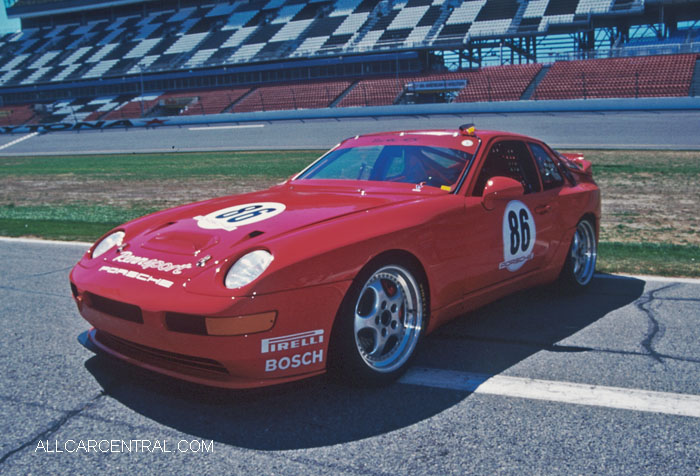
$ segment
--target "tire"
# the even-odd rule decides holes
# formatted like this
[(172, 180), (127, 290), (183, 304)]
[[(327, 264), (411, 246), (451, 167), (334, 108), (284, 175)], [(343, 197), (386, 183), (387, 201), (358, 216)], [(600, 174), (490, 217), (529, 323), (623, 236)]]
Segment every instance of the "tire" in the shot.
[(343, 381), (358, 385), (379, 385), (391, 383), (404, 372), (420, 339), (427, 317), (427, 307), (425, 287), (421, 274), (408, 265), (392, 263), (381, 263), (370, 266), (358, 275), (343, 301), (336, 323), (331, 343), (330, 366)]
[(594, 274), (597, 258), (597, 243), (594, 226), (589, 219), (582, 219), (577, 225), (560, 277), (562, 284), (567, 288), (575, 291), (585, 289), (591, 282)]

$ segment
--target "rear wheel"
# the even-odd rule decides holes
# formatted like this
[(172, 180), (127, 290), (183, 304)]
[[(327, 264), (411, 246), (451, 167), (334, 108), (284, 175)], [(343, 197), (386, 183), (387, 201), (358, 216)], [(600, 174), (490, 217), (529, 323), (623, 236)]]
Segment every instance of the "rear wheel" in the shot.
[(589, 219), (582, 219), (577, 225), (561, 276), (562, 282), (570, 288), (575, 289), (583, 289), (589, 285), (594, 275), (597, 258), (597, 242), (594, 227)]
[(335, 355), (335, 360), (344, 377), (356, 383), (387, 383), (398, 377), (406, 368), (420, 338), (426, 315), (424, 285), (418, 274), (408, 266), (391, 263), (372, 267), (359, 275), (344, 301), (331, 350)]

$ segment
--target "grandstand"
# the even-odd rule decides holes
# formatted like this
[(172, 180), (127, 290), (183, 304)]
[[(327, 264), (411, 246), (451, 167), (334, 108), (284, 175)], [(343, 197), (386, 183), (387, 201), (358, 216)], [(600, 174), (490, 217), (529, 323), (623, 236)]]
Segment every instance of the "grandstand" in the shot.
[(254, 0), (228, 0), (201, 2), (190, 0), (122, 0), (102, 1), (72, 0), (19, 0), (8, 8), (9, 17), (22, 19), (22, 32), (0, 36), (0, 125), (178, 115), (191, 115), (313, 108), (381, 106), (404, 103), (579, 99), (606, 97), (660, 97), (700, 95), (698, 68), (700, 48), (700, 0)]

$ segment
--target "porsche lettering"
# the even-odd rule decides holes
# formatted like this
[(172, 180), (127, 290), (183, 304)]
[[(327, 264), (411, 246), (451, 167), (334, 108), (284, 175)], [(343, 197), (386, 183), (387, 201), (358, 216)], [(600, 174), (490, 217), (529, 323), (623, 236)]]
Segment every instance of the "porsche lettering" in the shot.
[(99, 271), (115, 275), (121, 275), (125, 277), (149, 283), (153, 283), (164, 288), (170, 288), (174, 283), (168, 280), (154, 277), (144, 273), (140, 273), (136, 271), (116, 267), (106, 266), (102, 266)]

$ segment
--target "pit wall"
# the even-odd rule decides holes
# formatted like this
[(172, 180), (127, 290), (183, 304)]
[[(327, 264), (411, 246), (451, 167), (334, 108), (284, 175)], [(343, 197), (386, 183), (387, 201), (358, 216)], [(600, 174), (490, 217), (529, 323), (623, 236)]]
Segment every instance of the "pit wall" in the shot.
[(106, 121), (74, 122), (12, 126), (0, 126), (0, 134), (31, 133), (40, 133), (138, 127), (152, 128), (166, 126), (269, 121), (391, 116), (415, 116), (453, 114), (491, 114), (547, 112), (612, 112), (619, 111), (700, 110), (700, 97), (675, 97), (671, 98), (601, 99), (541, 101), (516, 101), (382, 106), (314, 109), (221, 114), (201, 116), (173, 116), (154, 118), (125, 119)]

